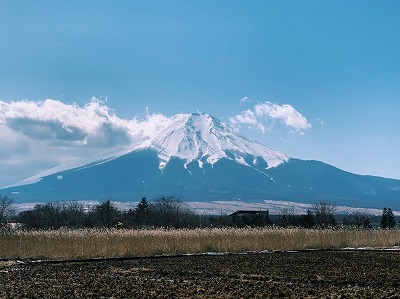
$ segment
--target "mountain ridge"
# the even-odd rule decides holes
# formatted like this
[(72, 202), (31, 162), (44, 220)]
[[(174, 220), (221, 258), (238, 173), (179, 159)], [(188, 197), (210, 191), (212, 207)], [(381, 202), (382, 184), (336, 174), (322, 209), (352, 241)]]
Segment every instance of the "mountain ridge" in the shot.
[(157, 132), (141, 141), (124, 148), (115, 149), (89, 158), (68, 162), (16, 184), (0, 189), (2, 193), (10, 192), (17, 202), (30, 201), (74, 200), (111, 198), (120, 201), (126, 201), (145, 196), (149, 198), (165, 194), (177, 196), (186, 201), (203, 201), (239, 199), (243, 201), (286, 200), (306, 203), (321, 200), (328, 200), (337, 204), (358, 207), (380, 207), (386, 205), (400, 208), (400, 180), (353, 174), (319, 161), (310, 160), (306, 161), (290, 157), (248, 138), (237, 132), (226, 124), (207, 114), (178, 114), (173, 117)]
[[(29, 184), (38, 182), (41, 178), (52, 174), (56, 172), (103, 163), (134, 151), (149, 149), (154, 149), (158, 154), (160, 161), (159, 169), (164, 169), (166, 165), (172, 157), (177, 157), (186, 161), (184, 168), (189, 163), (196, 161), (199, 163), (199, 167), (202, 168), (203, 163), (213, 164), (222, 158), (234, 159), (239, 163), (250, 166), (255, 163), (247, 163), (241, 154), (247, 155), (249, 150), (253, 152), (255, 157), (261, 157), (266, 161), (269, 167), (274, 167), (282, 163), (287, 161), (289, 157), (277, 151), (272, 150), (266, 146), (251, 140), (240, 134), (227, 125), (221, 122), (217, 119), (205, 113), (194, 113), (190, 114), (177, 114), (171, 118), (171, 123), (167, 126), (163, 127), (159, 132), (139, 143), (133, 144), (126, 148), (109, 151), (90, 156), (86, 158), (69, 161), (33, 176), (20, 182), (2, 188), (14, 187), (20, 185)], [(225, 144), (220, 144), (222, 139)]]

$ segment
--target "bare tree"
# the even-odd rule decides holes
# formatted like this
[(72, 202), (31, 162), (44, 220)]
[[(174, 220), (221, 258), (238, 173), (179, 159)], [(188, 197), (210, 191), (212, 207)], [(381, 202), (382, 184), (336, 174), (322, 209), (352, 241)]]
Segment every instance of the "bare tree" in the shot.
[(36, 204), (33, 209), (20, 212), (18, 216), (19, 222), (29, 229), (57, 229), (61, 227), (73, 227), (75, 228), (84, 227), (86, 218), (83, 205), (77, 202), (52, 202), (44, 204)]
[(77, 228), (84, 227), (86, 218), (85, 212), (83, 204), (78, 202), (71, 201), (69, 202), (64, 202), (60, 203), (61, 205), (61, 209), (59, 215), (60, 220), (60, 224), (61, 226)]
[(13, 199), (7, 196), (4, 196), (0, 195), (0, 227), (1, 227), (5, 224), (7, 219), (13, 212), (12, 203), (13, 205)]
[(155, 200), (149, 204), (149, 210), (151, 218), (151, 224), (155, 226), (168, 228), (169, 227), (180, 228), (185, 227), (196, 226), (198, 223), (198, 218), (196, 214), (189, 208), (189, 206), (180, 200), (175, 198), (171, 196), (154, 199)]
[(291, 210), (287, 209), (283, 209), (279, 214), (275, 224), (276, 225), (280, 227), (286, 227), (295, 226), (295, 220), (294, 222), (295, 217), (294, 212)]
[(299, 215), (295, 215), (293, 211), (285, 209), (279, 214), (275, 224), (278, 226), (283, 227), (292, 227), (290, 226), (297, 227), (312, 228), (315, 224), (314, 214), (308, 209), (306, 214)]
[(349, 225), (356, 228), (365, 228), (369, 229), (372, 228), (368, 214), (365, 212), (356, 211), (352, 211), (349, 216), (349, 219), (347, 220)]
[(335, 205), (331, 203), (325, 201), (321, 201), (313, 204), (311, 210), (315, 220), (315, 224), (317, 227), (324, 228), (335, 226), (336, 226), (336, 221), (334, 216), (335, 216), (337, 209)]

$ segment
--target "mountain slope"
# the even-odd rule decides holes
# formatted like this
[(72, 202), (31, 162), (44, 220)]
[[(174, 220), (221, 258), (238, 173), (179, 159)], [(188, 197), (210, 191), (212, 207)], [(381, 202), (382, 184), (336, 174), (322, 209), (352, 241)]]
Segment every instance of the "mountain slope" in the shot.
[(78, 169), (95, 166), (104, 163), (133, 152), (150, 149), (156, 152), (159, 162), (158, 169), (163, 170), (172, 157), (183, 159), (185, 169), (189, 163), (196, 162), (201, 169), (204, 163), (212, 165), (222, 158), (233, 160), (240, 164), (259, 169), (262, 171), (269, 167), (275, 167), (289, 160), (289, 157), (281, 153), (249, 139), (237, 132), (227, 125), (210, 115), (194, 113), (192, 114), (178, 114), (173, 117), (153, 136), (149, 136), (137, 143), (125, 148), (103, 152), (87, 158), (70, 161), (29, 178), (21, 182), (8, 186), (11, 187), (35, 183), (52, 174), (61, 172), (72, 169)]
[(173, 195), (188, 201), (235, 200), (249, 201), (276, 200), (284, 200), (309, 203), (321, 200), (328, 200), (342, 205), (380, 208), (385, 205), (400, 209), (400, 181), (368, 176), (355, 175), (318, 161), (304, 161), (292, 158), (244, 137), (222, 122), (206, 114), (178, 114), (172, 118), (159, 132), (128, 148), (98, 154), (97, 156), (64, 164), (0, 191), (3, 194), (10, 194), (18, 202), (101, 199), (110, 198), (116, 201), (132, 201), (144, 196), (150, 198), (162, 195)]

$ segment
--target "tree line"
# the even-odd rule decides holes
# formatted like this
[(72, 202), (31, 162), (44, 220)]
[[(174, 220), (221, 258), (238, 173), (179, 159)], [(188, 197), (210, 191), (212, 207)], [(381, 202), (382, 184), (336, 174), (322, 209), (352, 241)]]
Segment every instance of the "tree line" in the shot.
[[(154, 227), (177, 228), (212, 227), (256, 227), (275, 226), (279, 227), (328, 228), (340, 226), (367, 229), (372, 228), (370, 216), (364, 212), (355, 211), (341, 218), (341, 222), (338, 221), (336, 206), (328, 202), (321, 201), (312, 205), (305, 214), (295, 214), (294, 211), (284, 210), (277, 215), (270, 216), (267, 210), (256, 213), (235, 213), (229, 216), (203, 216), (195, 214), (185, 202), (171, 196), (156, 198), (150, 202), (144, 196), (135, 207), (127, 210), (121, 210), (110, 200), (102, 201), (89, 209), (79, 202), (53, 202), (35, 205), (33, 209), (24, 211), (17, 214), (13, 212), (13, 201), (9, 196), (0, 196), (0, 228), (11, 220), (18, 223), (27, 229), (56, 229), (64, 227), (69, 228), (137, 228)], [(383, 229), (392, 229), (397, 225), (392, 209), (384, 207), (379, 227)]]
[(64, 227), (73, 228), (131, 228), (154, 227), (177, 228), (191, 227), (198, 226), (200, 217), (193, 212), (186, 204), (179, 200), (172, 197), (161, 197), (149, 202), (144, 197), (134, 209), (122, 210), (118, 209), (116, 205), (109, 200), (104, 201), (87, 210), (82, 203), (74, 202), (61, 202), (41, 204), (34, 205), (34, 209), (20, 212), (14, 219), (28, 229), (56, 229)]
[[(347, 215), (340, 217), (342, 221), (338, 221), (337, 211), (336, 206), (328, 202), (320, 201), (320, 202), (312, 204), (311, 209), (308, 209), (306, 214), (295, 214), (287, 209), (279, 214), (275, 222), (276, 226), (287, 227), (320, 228), (349, 227), (361, 229), (372, 229), (371, 217), (366, 212), (352, 211)], [(394, 214), (391, 208), (384, 207), (379, 226), (382, 229), (391, 229), (395, 228), (396, 222)]]

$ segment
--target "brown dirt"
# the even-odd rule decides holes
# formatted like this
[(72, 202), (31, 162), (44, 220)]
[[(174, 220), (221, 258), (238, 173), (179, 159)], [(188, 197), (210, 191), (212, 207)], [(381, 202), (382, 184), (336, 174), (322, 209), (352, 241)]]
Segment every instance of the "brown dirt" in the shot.
[(243, 255), (166, 257), (160, 258), (145, 258), (125, 260), (55, 263), (0, 263), (0, 298), (400, 298), (400, 252), (380, 251), (308, 251), (310, 252), (249, 254)]

